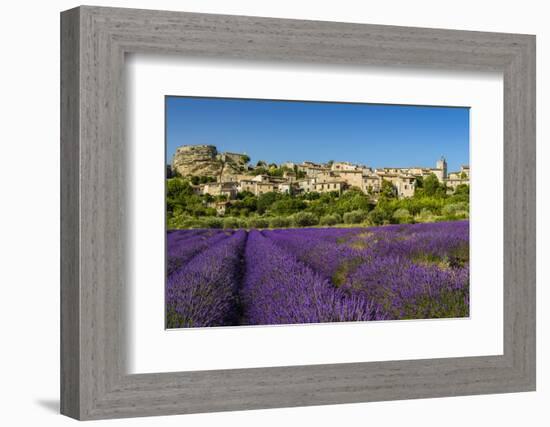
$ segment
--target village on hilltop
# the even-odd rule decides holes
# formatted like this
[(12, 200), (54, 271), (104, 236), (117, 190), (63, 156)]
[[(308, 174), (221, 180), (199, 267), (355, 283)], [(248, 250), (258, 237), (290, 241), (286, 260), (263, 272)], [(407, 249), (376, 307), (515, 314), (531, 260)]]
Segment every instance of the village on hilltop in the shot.
[(436, 162), (435, 167), (392, 167), (374, 168), (345, 161), (331, 161), (324, 163), (316, 163), (305, 160), (300, 163), (286, 162), (279, 165), (260, 161), (255, 167), (249, 164), (250, 159), (246, 154), (232, 153), (219, 153), (214, 145), (185, 145), (178, 148), (168, 169), (169, 176), (178, 175), (184, 177), (208, 177), (207, 182), (198, 182), (192, 186), (197, 195), (225, 196), (229, 201), (237, 198), (238, 193), (247, 191), (257, 196), (271, 192), (298, 194), (313, 192), (323, 193), (336, 192), (341, 193), (351, 188), (357, 188), (376, 199), (384, 181), (391, 182), (397, 198), (406, 198), (414, 196), (417, 178), (424, 178), (433, 174), (452, 193), (458, 185), (469, 184), (470, 173), (468, 165), (462, 165), (460, 171), (448, 173), (446, 160), (443, 156)]

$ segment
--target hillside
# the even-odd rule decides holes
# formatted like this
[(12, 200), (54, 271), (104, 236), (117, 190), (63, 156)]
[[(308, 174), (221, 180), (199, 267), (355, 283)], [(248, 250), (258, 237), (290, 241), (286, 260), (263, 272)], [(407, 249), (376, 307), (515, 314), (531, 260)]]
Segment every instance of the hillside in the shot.
[(234, 153), (220, 153), (214, 145), (185, 145), (177, 148), (172, 161), (172, 171), (184, 177), (191, 176), (209, 176), (223, 179), (234, 175), (241, 174), (247, 169), (248, 156), (244, 154)]

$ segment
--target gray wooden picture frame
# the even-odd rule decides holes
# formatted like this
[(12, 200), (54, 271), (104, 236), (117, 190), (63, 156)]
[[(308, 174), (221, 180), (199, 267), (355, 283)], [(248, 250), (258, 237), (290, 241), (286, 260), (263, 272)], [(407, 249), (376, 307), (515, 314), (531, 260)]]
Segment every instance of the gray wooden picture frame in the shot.
[[(313, 405), (526, 391), (535, 389), (535, 36), (525, 35), (263, 18), (81, 6), (61, 13), (61, 413), (81, 420)], [(487, 70), (503, 72), (504, 85), (504, 354), (493, 356), (299, 366), (128, 375), (125, 369), (125, 281), (127, 276), (125, 210), (126, 175), (124, 62), (126, 53), (175, 54), (194, 57), (235, 58), (327, 64), (409, 66), (456, 70)]]

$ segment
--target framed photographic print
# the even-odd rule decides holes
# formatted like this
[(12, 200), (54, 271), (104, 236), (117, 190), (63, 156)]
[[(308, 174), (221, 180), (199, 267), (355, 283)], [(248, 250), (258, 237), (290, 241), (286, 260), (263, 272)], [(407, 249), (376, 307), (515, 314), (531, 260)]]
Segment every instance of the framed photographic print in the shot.
[[(355, 104), (325, 102), (205, 98), (167, 96), (165, 106), (168, 181), (166, 194), (167, 236), (166, 328), (257, 325), (469, 317), (469, 108), (461, 107)], [(443, 151), (457, 158), (450, 168), (445, 157), (434, 154)], [(354, 159), (377, 161), (377, 167), (348, 161)]]
[(80, 420), (523, 391), (535, 389), (535, 36), (94, 7), (84, 6), (61, 13), (62, 59), (62, 176), (61, 391), (62, 413)]

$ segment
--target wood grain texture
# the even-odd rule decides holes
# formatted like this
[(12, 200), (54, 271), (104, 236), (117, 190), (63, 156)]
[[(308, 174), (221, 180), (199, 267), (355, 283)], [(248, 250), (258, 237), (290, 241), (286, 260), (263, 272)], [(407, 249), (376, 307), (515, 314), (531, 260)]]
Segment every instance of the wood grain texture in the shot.
[[(94, 419), (297, 406), (535, 390), (535, 36), (356, 24), (92, 7), (82, 7), (62, 13), (62, 115), (62, 268), (62, 370), (61, 387), (62, 413), (78, 419)], [(500, 71), (504, 73), (504, 213), (504, 355), (497, 356), (188, 372), (128, 375), (125, 368), (126, 346), (125, 299), (128, 274), (126, 214), (126, 171), (124, 55), (128, 53), (174, 54), (195, 57), (329, 64), (350, 67), (384, 65), (429, 68)]]
[(61, 371), (60, 383), (61, 389), (61, 412), (73, 417), (78, 417), (80, 413), (80, 384), (79, 380), (80, 366), (79, 326), (80, 322), (79, 302), (80, 298), (79, 289), (79, 173), (79, 98), (80, 92), (78, 75), (80, 66), (79, 61), (79, 10), (72, 10), (65, 13), (61, 22), (61, 76), (62, 99), (60, 115), (62, 124), (60, 132), (61, 138), (60, 156), (61, 172), (61, 240), (60, 244), (61, 252), (61, 332)]

